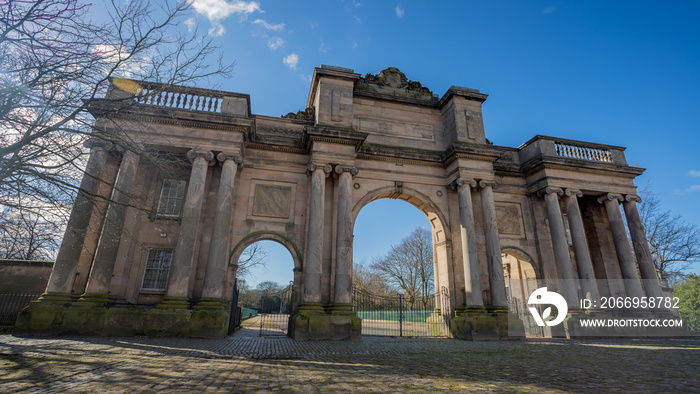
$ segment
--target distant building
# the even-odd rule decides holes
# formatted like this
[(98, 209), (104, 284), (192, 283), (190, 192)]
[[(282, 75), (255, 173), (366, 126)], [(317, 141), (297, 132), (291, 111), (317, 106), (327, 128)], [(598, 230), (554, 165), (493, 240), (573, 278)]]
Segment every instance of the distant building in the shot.
[[(249, 95), (115, 79), (106, 98), (91, 103), (100, 133), (126, 132), (135, 147), (118, 150), (95, 139), (82, 188), (90, 194), (111, 198), (109, 205), (79, 196), (44, 297), (23, 312), (16, 330), (27, 333), (68, 333), (218, 337), (225, 335), (238, 257), (247, 246), (259, 240), (274, 240), (285, 246), (293, 256), (295, 311), (291, 317), (290, 336), (297, 339), (359, 339), (361, 322), (351, 308), (353, 224), (361, 208), (380, 198), (403, 199), (421, 210), (432, 224), (436, 289), (446, 288), (450, 304), (435, 312), (451, 318), (453, 336), (466, 339), (506, 338), (508, 303), (557, 278), (576, 284), (559, 290), (572, 306), (579, 297), (662, 295), (637, 211), (634, 180), (644, 169), (628, 166), (622, 147), (536, 135), (517, 148), (492, 145), (486, 138), (481, 107), (488, 96), (474, 89), (452, 86), (440, 98), (393, 67), (364, 77), (347, 68), (324, 66), (315, 69), (305, 110), (279, 117), (252, 115)], [(143, 149), (171, 154), (167, 165), (140, 154)], [(620, 203), (631, 231), (632, 245), (626, 234)], [(527, 291), (512, 289), (519, 282), (526, 283)]]

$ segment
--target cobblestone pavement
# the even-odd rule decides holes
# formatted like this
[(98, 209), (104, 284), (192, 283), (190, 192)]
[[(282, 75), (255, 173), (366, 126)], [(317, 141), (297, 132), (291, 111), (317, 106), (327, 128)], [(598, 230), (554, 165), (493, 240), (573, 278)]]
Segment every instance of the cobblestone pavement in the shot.
[(447, 339), (366, 337), (360, 342), (297, 342), (282, 336), (259, 337), (254, 322), (234, 335), (223, 340), (77, 337), (43, 338), (20, 338), (0, 334), (0, 392), (72, 392), (76, 393), (131, 392), (385, 392), (470, 391), (509, 392), (520, 391), (545, 392), (697, 392), (700, 388), (700, 338), (672, 339), (616, 339), (577, 341), (558, 340), (471, 342)]

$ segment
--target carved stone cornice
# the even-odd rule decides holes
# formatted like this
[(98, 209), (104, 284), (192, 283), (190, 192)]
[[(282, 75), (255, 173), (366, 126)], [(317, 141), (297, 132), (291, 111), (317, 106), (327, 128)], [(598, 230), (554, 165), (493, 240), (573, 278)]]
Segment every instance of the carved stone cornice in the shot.
[(600, 196), (597, 200), (598, 202), (602, 204), (605, 200), (618, 200), (618, 203), (623, 201), (624, 200), (622, 196), (622, 195), (614, 193), (607, 193), (607, 194)]
[(459, 177), (452, 182), (451, 182), (449, 186), (454, 190), (458, 189), (459, 186), (467, 185), (468, 186), (472, 188), (473, 188), (477, 187), (477, 183), (474, 179), (468, 178), (463, 178)]
[(567, 188), (564, 192), (564, 195), (568, 196), (566, 197), (573, 196), (577, 197), (579, 198), (583, 196), (583, 194), (580, 190)]
[(323, 170), (325, 173), (326, 178), (331, 172), (332, 172), (333, 168), (330, 164), (325, 164), (309, 163), (307, 166), (307, 170), (306, 172), (309, 176), (315, 171), (319, 169)]
[(114, 143), (96, 137), (92, 137), (83, 142), (83, 146), (89, 149), (96, 148), (107, 151), (114, 149)]
[(205, 159), (209, 164), (209, 165), (213, 165), (214, 153), (208, 150), (191, 149), (193, 150), (188, 151), (187, 154), (187, 158), (191, 161), (189, 162), (194, 162), (196, 158), (200, 157)]
[(334, 170), (335, 173), (339, 175), (343, 173), (343, 172), (347, 172), (350, 173), (353, 179), (359, 174), (359, 169), (358, 171), (357, 167), (345, 166), (337, 165)]
[(301, 136), (303, 134), (303, 130), (299, 130), (286, 128), (277, 127), (261, 126), (256, 127), (256, 133), (268, 134), (273, 135), (297, 136)]
[(641, 197), (637, 196), (639, 195), (633, 195), (629, 194), (624, 196), (624, 200), (627, 202), (631, 202), (633, 201), (637, 203), (641, 203), (642, 201)]
[(560, 188), (550, 187), (546, 187), (541, 189), (537, 192), (538, 197), (540, 197), (554, 193), (558, 196), (560, 196), (564, 195), (564, 191)]

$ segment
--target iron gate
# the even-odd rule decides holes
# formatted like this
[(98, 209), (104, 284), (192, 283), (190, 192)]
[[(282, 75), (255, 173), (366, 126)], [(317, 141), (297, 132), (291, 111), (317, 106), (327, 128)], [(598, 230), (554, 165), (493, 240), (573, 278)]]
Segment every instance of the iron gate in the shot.
[(264, 291), (259, 301), (260, 329), (259, 336), (286, 336), (288, 332), (289, 319), (292, 313), (293, 305), (292, 300), (293, 286), (293, 282), (289, 282), (291, 283), (285, 288), (276, 292)]
[(430, 295), (410, 298), (402, 294), (377, 295), (353, 287), (353, 309), (362, 320), (362, 335), (392, 336), (405, 337), (448, 337), (451, 312), (448, 291), (444, 286), (439, 293)]
[(29, 306), (30, 302), (38, 299), (41, 295), (41, 293), (20, 292), (4, 292), (0, 292), (0, 326), (5, 326), (10, 327), (14, 325), (18, 315), (25, 307)]

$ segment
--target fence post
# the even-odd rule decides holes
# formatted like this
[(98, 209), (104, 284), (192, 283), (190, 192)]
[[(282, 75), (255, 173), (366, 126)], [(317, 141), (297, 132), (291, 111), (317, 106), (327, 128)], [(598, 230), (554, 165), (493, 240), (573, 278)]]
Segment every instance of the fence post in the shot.
[(399, 301), (399, 315), (400, 333), (400, 337), (402, 337), (402, 331), (403, 313), (402, 302), (403, 298), (403, 294), (399, 293), (398, 295)]

